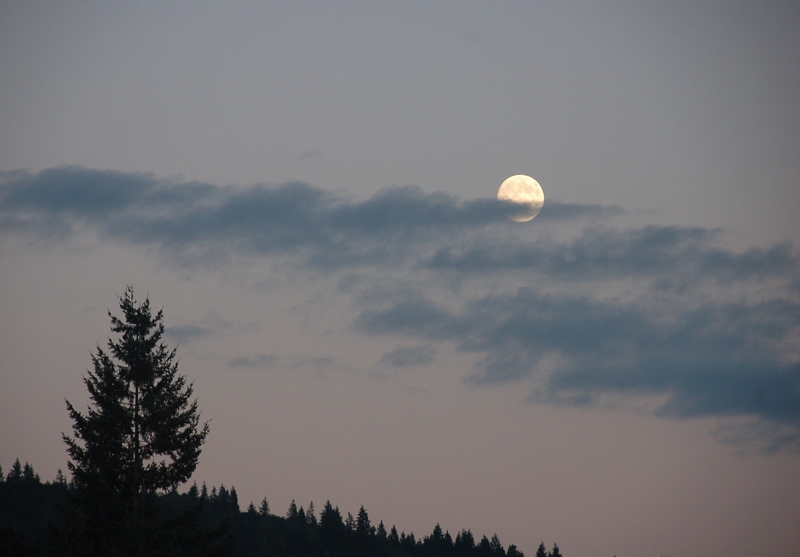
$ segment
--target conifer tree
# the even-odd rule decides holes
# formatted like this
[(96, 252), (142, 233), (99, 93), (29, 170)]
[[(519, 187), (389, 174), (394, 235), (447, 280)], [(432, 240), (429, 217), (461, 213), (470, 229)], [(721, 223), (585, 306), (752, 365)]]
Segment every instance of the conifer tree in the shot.
[(26, 481), (39, 483), (40, 481), (39, 475), (35, 472), (32, 466), (26, 460), (23, 470), (23, 479)]
[(306, 518), (306, 522), (310, 525), (315, 526), (317, 525), (317, 519), (315, 511), (314, 503), (311, 501), (305, 514)]
[(121, 318), (109, 313), (111, 329), (119, 338), (108, 340), (108, 352), (100, 348), (92, 355), (93, 369), (83, 378), (92, 402), (84, 415), (67, 400), (67, 409), (73, 422), (74, 438), (62, 434), (71, 460), (68, 465), (78, 490), (81, 509), (93, 530), (90, 534), (95, 552), (147, 554), (147, 543), (153, 546), (158, 544), (159, 521), (155, 500), (157, 492), (166, 492), (187, 481), (195, 470), (208, 429), (208, 423), (201, 424), (197, 402), (193, 397), (193, 385), (178, 373), (175, 350), (170, 350), (163, 341), (163, 310), (152, 315), (149, 299), (140, 304), (135, 299), (133, 289), (129, 286), (120, 300)]
[(493, 555), (500, 557), (506, 557), (506, 553), (501, 542), (500, 541), (499, 536), (495, 533), (490, 541), (490, 545)]
[(357, 517), (355, 530), (358, 535), (364, 537), (370, 535), (371, 531), (371, 523), (367, 512), (364, 506), (362, 505), (359, 510)]
[(474, 549), (475, 545), (474, 537), (470, 530), (466, 529), (467, 530), (463, 530), (457, 534), (454, 546), (458, 552), (463, 553), (471, 552)]
[(342, 542), (346, 531), (345, 525), (338, 507), (333, 507), (328, 499), (321, 513), (319, 522), (320, 524), (320, 533), (325, 543), (329, 543), (331, 547), (338, 548)]
[(228, 508), (230, 498), (228, 490), (225, 488), (224, 484), (221, 484), (219, 489), (217, 495), (216, 501), (224, 508)]
[(298, 515), (298, 511), (296, 503), (294, 499), (293, 498), (288, 509), (286, 513), (286, 518), (290, 520), (294, 520), (297, 519)]
[(477, 546), (477, 554), (481, 557), (493, 557), (493, 552), (491, 543), (487, 537), (484, 534)]
[(240, 509), (238, 499), (238, 495), (236, 491), (235, 487), (232, 486), (230, 493), (230, 505), (232, 510), (236, 513), (240, 512)]
[(393, 525), (387, 538), (391, 545), (399, 545), (400, 542), (397, 530), (395, 526), (396, 525)]
[(444, 548), (446, 553), (451, 553), (454, 547), (454, 542), (452, 537), (449, 533), (449, 531), (445, 531), (444, 538)]
[(548, 554), (545, 546), (543, 542), (540, 542), (540, 544), (537, 549), (537, 551), (535, 555), (535, 557), (548, 557)]
[(9, 482), (14, 482), (21, 481), (23, 477), (22, 468), (19, 458), (17, 458), (14, 463), (6, 479)]

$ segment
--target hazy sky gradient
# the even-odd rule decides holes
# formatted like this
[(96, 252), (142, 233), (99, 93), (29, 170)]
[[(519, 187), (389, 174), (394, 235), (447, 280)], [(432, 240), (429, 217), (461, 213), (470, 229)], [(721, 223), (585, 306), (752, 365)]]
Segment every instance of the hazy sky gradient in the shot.
[[(454, 535), (461, 527), (499, 537), (532, 555), (541, 539), (571, 555), (746, 555), (756, 550), (787, 554), (797, 549), (800, 511), (800, 225), (800, 114), (795, 108), (800, 82), (800, 8), (789, 2), (615, 3), (241, 3), (231, 6), (197, 3), (55, 6), (37, 2), (6, 2), (0, 9), (0, 316), (0, 462), (6, 471), (16, 457), (30, 461), (46, 480), (67, 464), (60, 433), (70, 429), (63, 398), (81, 407), (88, 398), (81, 382), (93, 347), (108, 338), (108, 314), (127, 284), (165, 310), (167, 331), (212, 428), (195, 479), (236, 488), (243, 504), (267, 497), (274, 512), (329, 499), (349, 513), (364, 504), (373, 519), (425, 536), (437, 521)], [(494, 193), (506, 176), (527, 173), (541, 181), (547, 200), (531, 223), (513, 223)]]

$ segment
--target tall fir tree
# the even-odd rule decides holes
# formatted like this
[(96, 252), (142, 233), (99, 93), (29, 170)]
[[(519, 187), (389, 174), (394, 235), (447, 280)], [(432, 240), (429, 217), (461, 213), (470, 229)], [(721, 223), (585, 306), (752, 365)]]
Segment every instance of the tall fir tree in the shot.
[(492, 550), (492, 554), (497, 557), (506, 557), (506, 553), (504, 547), (500, 541), (499, 536), (495, 533), (492, 537), (490, 541), (490, 545)]
[(9, 482), (14, 482), (21, 481), (23, 477), (22, 466), (18, 457), (13, 464), (11, 469), (6, 479)]
[(201, 449), (209, 430), (207, 422), (201, 424), (197, 401), (192, 398), (194, 386), (178, 373), (175, 349), (169, 350), (164, 341), (163, 309), (152, 315), (149, 299), (140, 304), (135, 299), (133, 289), (129, 286), (120, 300), (121, 319), (109, 313), (111, 329), (119, 338), (108, 340), (108, 353), (99, 347), (92, 356), (93, 368), (83, 379), (92, 400), (86, 413), (81, 413), (67, 400), (67, 408), (73, 423), (74, 437), (62, 434), (70, 458), (69, 467), (79, 494), (77, 500), (85, 524), (89, 524), (88, 540), (97, 554), (147, 554), (161, 542), (163, 523), (159, 516), (155, 496), (187, 481), (196, 468)]
[(293, 498), (286, 513), (286, 518), (290, 520), (296, 520), (298, 516), (298, 509), (296, 503)]
[(472, 551), (475, 546), (474, 536), (469, 529), (465, 529), (457, 534), (454, 546), (457, 551), (465, 554)]
[(381, 539), (383, 540), (387, 539), (387, 532), (385, 528), (385, 526), (382, 520), (381, 520), (378, 526), (376, 531), (376, 535)]
[(372, 528), (370, 520), (367, 512), (364, 506), (362, 505), (359, 510), (357, 517), (355, 530), (358, 536), (366, 537), (372, 533)]
[(305, 514), (307, 523), (312, 526), (317, 526), (317, 519), (315, 511), (314, 503), (311, 501)]
[(333, 507), (328, 499), (320, 515), (320, 532), (322, 540), (332, 548), (338, 550), (343, 543), (346, 533), (346, 528), (338, 507)]

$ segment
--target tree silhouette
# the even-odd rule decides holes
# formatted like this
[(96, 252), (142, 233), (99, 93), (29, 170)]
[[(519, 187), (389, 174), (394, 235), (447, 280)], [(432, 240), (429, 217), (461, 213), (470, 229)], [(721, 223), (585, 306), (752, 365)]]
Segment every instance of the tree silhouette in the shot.
[(346, 529), (340, 512), (338, 507), (333, 507), (329, 501), (327, 501), (320, 516), (319, 525), (320, 523), (320, 533), (324, 542), (330, 547), (334, 549), (338, 549), (343, 545)]
[(314, 504), (311, 500), (305, 514), (306, 518), (306, 522), (311, 526), (317, 526), (317, 519)]
[(14, 482), (21, 481), (23, 477), (22, 466), (18, 457), (13, 464), (11, 469), (7, 476), (6, 481), (10, 482)]
[(501, 542), (500, 541), (498, 536), (495, 532), (490, 541), (490, 545), (493, 555), (499, 557), (506, 557), (506, 553)]
[(294, 499), (292, 499), (291, 503), (286, 513), (286, 518), (290, 520), (296, 520), (298, 517), (298, 509), (297, 507)]
[(169, 350), (162, 339), (164, 333), (163, 310), (152, 316), (149, 299), (140, 304), (135, 299), (133, 289), (129, 286), (120, 298), (121, 319), (109, 313), (111, 329), (119, 338), (108, 340), (108, 353), (99, 347), (92, 356), (93, 368), (83, 379), (92, 401), (85, 415), (67, 401), (67, 409), (73, 422), (74, 438), (61, 433), (71, 459), (69, 466), (79, 493), (77, 500), (90, 530), (88, 535), (96, 553), (115, 554), (134, 553), (144, 555), (164, 541), (158, 538), (163, 524), (159, 522), (155, 494), (173, 489), (188, 480), (196, 468), (202, 445), (208, 432), (208, 423), (200, 424), (197, 401), (192, 399), (193, 385), (178, 373), (175, 350)]
[[(177, 489), (155, 495), (166, 525), (160, 535), (161, 545), (102, 546), (75, 527), (53, 537), (54, 528), (64, 522), (89, 528), (88, 519), (76, 506), (64, 505), (77, 488), (60, 480), (43, 483), (30, 464), (17, 461), (5, 477), (0, 471), (0, 555), (148, 555), (210, 557), (229, 553), (237, 557), (265, 555), (276, 557), (472, 557), (525, 557), (514, 544), (504, 549), (497, 534), (488, 539), (484, 534), (478, 545), (469, 529), (460, 531), (455, 539), (437, 523), (431, 534), (418, 540), (413, 533), (398, 534), (395, 525), (387, 532), (383, 520), (374, 528), (364, 505), (360, 507), (353, 529), (348, 529), (338, 508), (327, 501), (316, 524), (308, 521), (309, 512), (298, 506), (295, 518), (269, 514), (265, 497), (259, 509), (251, 502), (243, 512), (238, 505), (235, 487), (214, 486), (209, 490), (203, 483), (201, 496), (195, 483), (186, 493), (179, 493)], [(549, 554), (542, 543), (535, 555), (546, 557), (561, 557), (557, 544)], [(140, 531), (150, 541), (154, 532)]]
[(267, 499), (268, 498), (264, 497), (261, 502), (259, 508), (259, 512), (260, 516), (265, 517), (269, 514), (270, 511)]
[(356, 527), (356, 532), (358, 536), (362, 537), (366, 537), (372, 534), (372, 528), (370, 520), (367, 512), (364, 506), (362, 505), (359, 511), (357, 516)]
[(456, 551), (461, 554), (471, 553), (475, 546), (474, 536), (468, 528), (458, 533), (454, 544)]

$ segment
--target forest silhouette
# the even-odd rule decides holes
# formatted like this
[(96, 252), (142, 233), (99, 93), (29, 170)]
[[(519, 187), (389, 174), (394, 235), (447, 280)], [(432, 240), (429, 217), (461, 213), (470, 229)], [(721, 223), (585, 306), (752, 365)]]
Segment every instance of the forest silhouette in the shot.
[[(235, 487), (192, 485), (186, 492), (179, 492), (178, 486), (186, 483), (194, 473), (209, 426), (201, 422), (197, 399), (193, 399), (193, 384), (178, 372), (175, 349), (170, 350), (163, 341), (163, 311), (152, 314), (149, 299), (138, 303), (130, 286), (120, 298), (121, 318), (109, 313), (112, 331), (118, 335), (92, 355), (93, 369), (83, 378), (92, 401), (84, 414), (66, 402), (74, 434), (62, 435), (67, 446), (69, 481), (59, 469), (55, 480), (43, 482), (30, 464), (16, 460), (6, 476), (0, 466), (0, 556), (78, 555), (145, 556), (196, 555), (346, 557), (386, 556), (519, 557), (524, 555), (514, 544), (504, 548), (497, 534), (477, 540), (469, 529), (460, 530), (454, 537), (437, 523), (429, 534), (420, 538), (372, 521), (363, 505), (356, 514), (344, 514), (328, 500), (318, 515), (313, 502), (299, 508), (293, 499), (285, 515), (272, 514), (265, 496), (257, 508), (252, 502), (242, 511)], [(562, 557), (557, 543), (548, 552), (541, 542), (535, 557)]]
[[(497, 535), (477, 539), (469, 529), (461, 530), (454, 537), (437, 524), (428, 535), (418, 537), (413, 533), (398, 532), (395, 526), (387, 529), (381, 520), (375, 526), (363, 505), (354, 516), (327, 502), (318, 516), (311, 502), (306, 509), (293, 501), (285, 513), (273, 514), (265, 497), (258, 505), (251, 503), (242, 510), (235, 487), (199, 487), (194, 483), (186, 492), (171, 491), (158, 495), (158, 508), (165, 521), (175, 523), (176, 536), (186, 533), (173, 519), (199, 508), (196, 526), (215, 547), (196, 551), (174, 552), (167, 547), (158, 555), (193, 555), (347, 557), (352, 556), (417, 557), (521, 557), (525, 554), (514, 545), (503, 546)], [(56, 531), (64, 519), (62, 515), (75, 486), (59, 472), (54, 480), (43, 482), (30, 464), (17, 460), (5, 476), (0, 467), (0, 556), (41, 556), (59, 554)], [(558, 557), (562, 555), (556, 543), (549, 552), (541, 543), (534, 557)]]

